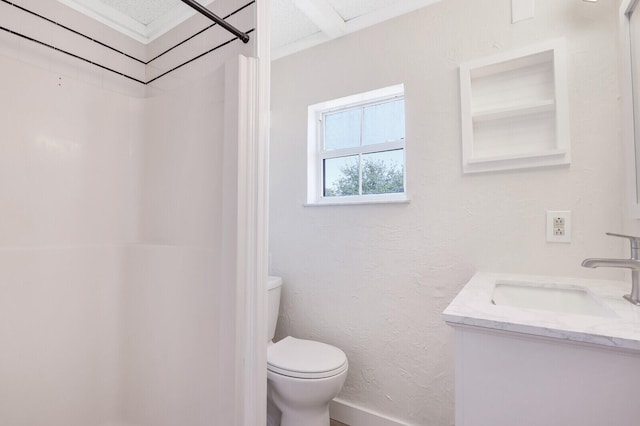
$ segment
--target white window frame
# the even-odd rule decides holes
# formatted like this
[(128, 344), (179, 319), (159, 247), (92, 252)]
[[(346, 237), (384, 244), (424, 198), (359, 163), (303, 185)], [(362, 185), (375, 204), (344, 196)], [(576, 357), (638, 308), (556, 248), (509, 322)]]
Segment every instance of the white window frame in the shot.
[[(359, 94), (315, 104), (308, 107), (307, 163), (307, 206), (385, 203), (397, 203), (408, 202), (406, 183), (406, 138), (401, 140), (341, 149), (323, 150), (324, 135), (323, 116), (329, 113), (383, 103), (395, 99), (404, 99), (404, 85), (400, 84)], [(324, 197), (323, 192), (323, 161), (327, 159), (394, 150), (403, 149), (403, 184), (404, 192), (399, 193), (371, 194)], [(360, 175), (360, 186), (362, 180)]]

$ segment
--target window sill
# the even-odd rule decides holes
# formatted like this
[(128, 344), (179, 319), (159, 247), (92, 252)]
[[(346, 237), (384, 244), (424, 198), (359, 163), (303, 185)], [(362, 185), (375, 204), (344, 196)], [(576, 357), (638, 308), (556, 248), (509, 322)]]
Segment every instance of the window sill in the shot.
[(397, 194), (399, 195), (365, 196), (341, 197), (323, 198), (315, 202), (305, 203), (303, 207), (313, 207), (336, 206), (359, 205), (386, 204), (410, 204), (410, 198), (405, 194)]

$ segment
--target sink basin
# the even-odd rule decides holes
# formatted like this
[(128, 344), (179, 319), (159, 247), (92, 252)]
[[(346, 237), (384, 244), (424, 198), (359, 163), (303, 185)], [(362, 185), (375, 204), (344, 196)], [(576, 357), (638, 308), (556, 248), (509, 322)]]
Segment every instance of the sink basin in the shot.
[(621, 297), (629, 288), (629, 283), (625, 281), (598, 280), (570, 277), (477, 272), (465, 285), (443, 313), (444, 320), (453, 327), (471, 328), (476, 327), (501, 333), (506, 332), (518, 333), (618, 349), (628, 349), (640, 353), (640, 312), (638, 307), (627, 302)]
[(545, 283), (506, 281), (496, 281), (492, 295), (492, 304), (561, 313), (608, 317), (616, 317), (616, 313), (604, 305), (585, 287)]

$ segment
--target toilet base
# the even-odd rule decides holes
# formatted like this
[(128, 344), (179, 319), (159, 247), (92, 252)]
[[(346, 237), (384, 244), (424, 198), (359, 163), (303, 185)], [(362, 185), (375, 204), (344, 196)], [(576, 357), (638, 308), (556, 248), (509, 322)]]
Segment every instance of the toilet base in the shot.
[(267, 374), (268, 382), (268, 402), (273, 404), (281, 416), (280, 426), (330, 426), (330, 415), (329, 411), (330, 403), (340, 391), (346, 378), (347, 371), (346, 369), (337, 375), (320, 379), (302, 379), (279, 375), (268, 370)]
[(282, 413), (280, 426), (329, 426), (330, 422), (329, 405), (327, 404), (326, 408), (318, 410), (319, 409), (311, 410), (290, 410), (286, 413)]
[(275, 404), (271, 397), (270, 390), (268, 387), (267, 398), (267, 421), (266, 426), (281, 426), (281, 413), (279, 409)]

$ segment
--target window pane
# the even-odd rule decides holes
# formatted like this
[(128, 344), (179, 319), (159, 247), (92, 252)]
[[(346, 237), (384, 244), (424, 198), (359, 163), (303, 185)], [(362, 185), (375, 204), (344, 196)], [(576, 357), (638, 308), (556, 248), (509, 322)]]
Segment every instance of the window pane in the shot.
[(323, 193), (325, 197), (355, 195), (359, 195), (359, 156), (350, 156), (323, 160), (323, 168), (324, 184)]
[(400, 149), (363, 155), (362, 186), (362, 194), (368, 194), (400, 193), (404, 191), (404, 150)]
[(325, 124), (324, 131), (324, 137), (325, 149), (329, 150), (354, 147), (360, 146), (361, 125), (362, 113), (362, 109), (356, 109), (324, 115), (324, 120)]
[(401, 99), (380, 104), (369, 106), (364, 108), (363, 145), (367, 145), (400, 140), (405, 138), (405, 109), (404, 100)]

